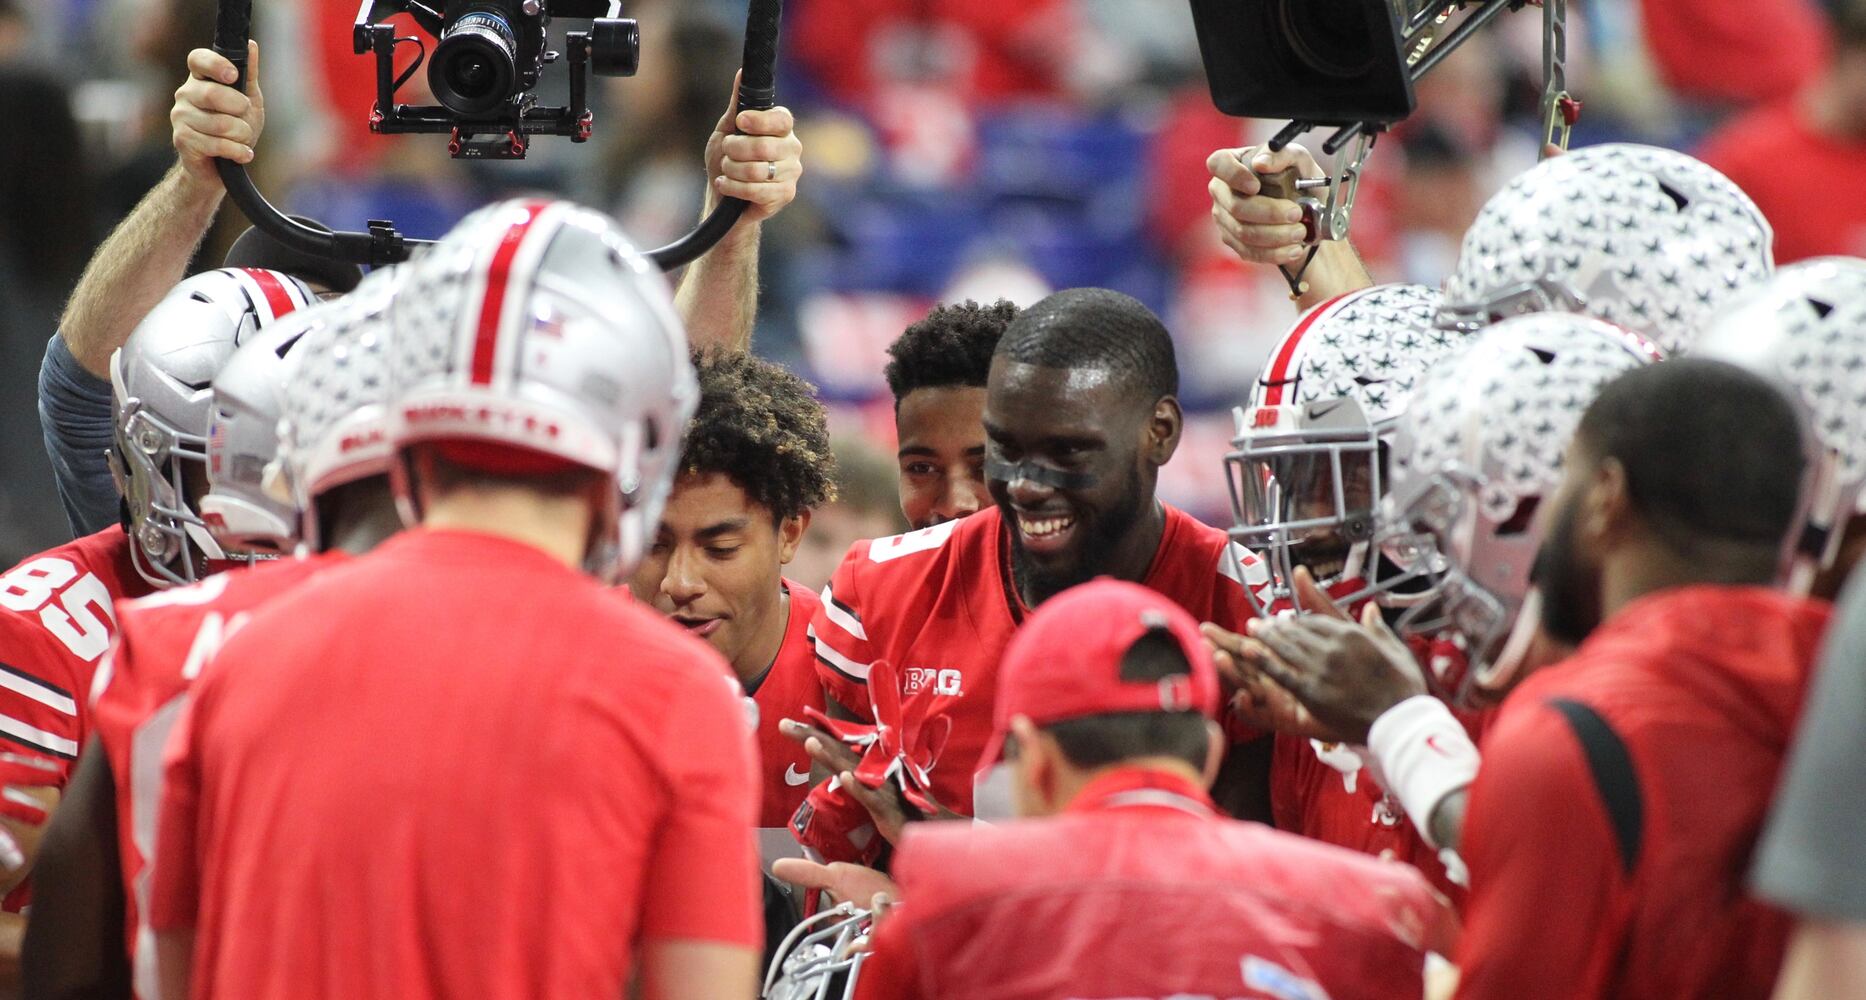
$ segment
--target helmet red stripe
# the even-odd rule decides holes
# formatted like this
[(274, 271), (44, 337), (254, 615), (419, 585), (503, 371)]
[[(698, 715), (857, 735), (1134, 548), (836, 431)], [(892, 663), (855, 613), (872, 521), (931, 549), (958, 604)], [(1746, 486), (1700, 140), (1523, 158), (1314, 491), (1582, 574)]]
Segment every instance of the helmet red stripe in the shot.
[(1266, 389), (1261, 406), (1274, 406), (1281, 404), (1284, 384), (1289, 378), (1288, 370), (1302, 338), (1313, 324), (1336, 304), (1353, 292), (1349, 292), (1330, 299), (1312, 309), (1286, 338), (1267, 372), (1262, 378)]
[(259, 287), (271, 312), (271, 320), (275, 320), (294, 311), (296, 304), (286, 286), (274, 271), (257, 268), (241, 268), (240, 270), (255, 282)]
[(513, 263), (524, 240), (532, 225), (547, 206), (547, 202), (535, 201), (523, 205), (524, 216), (508, 228), (495, 251), (489, 266), (485, 296), (479, 314), (475, 341), (470, 368), (470, 382), (475, 385), (489, 385), (492, 379), (497, 352), (499, 325)]

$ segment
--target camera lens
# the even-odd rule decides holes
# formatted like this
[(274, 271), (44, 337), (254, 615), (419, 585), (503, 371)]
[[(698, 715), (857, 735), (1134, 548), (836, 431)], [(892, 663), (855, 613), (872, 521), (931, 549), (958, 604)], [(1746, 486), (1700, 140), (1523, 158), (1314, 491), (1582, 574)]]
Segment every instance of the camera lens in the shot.
[(1357, 77), (1369, 71), (1375, 62), (1375, 28), (1379, 27), (1377, 19), (1369, 15), (1370, 10), (1386, 16), (1385, 0), (1275, 0), (1277, 21), (1294, 54), (1310, 69), (1327, 76), (1346, 79)]
[(497, 108), (513, 94), (517, 75), (515, 35), (506, 20), (494, 13), (481, 10), (465, 14), (443, 33), (430, 62), (428, 77), (430, 86), (440, 103), (456, 114), (467, 115), (484, 114)]

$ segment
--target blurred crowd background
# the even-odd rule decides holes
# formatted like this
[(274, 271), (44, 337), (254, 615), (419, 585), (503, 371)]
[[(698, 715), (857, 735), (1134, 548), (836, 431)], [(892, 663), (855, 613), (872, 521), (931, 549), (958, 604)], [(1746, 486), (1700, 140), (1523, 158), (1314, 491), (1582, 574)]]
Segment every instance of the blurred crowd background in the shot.
[[(1280, 123), (1228, 120), (1210, 107), (1186, 0), (787, 0), (779, 95), (797, 113), (807, 166), (799, 201), (766, 227), (757, 351), (807, 374), (831, 405), (852, 519), (866, 535), (894, 527), (892, 419), (882, 374), (884, 346), (937, 301), (1006, 297), (1027, 304), (1054, 288), (1098, 284), (1134, 294), (1165, 317), (1179, 344), (1189, 431), (1161, 486), (1164, 496), (1214, 524), (1230, 518), (1219, 462), (1231, 433), (1229, 408), (1242, 400), (1269, 346), (1295, 316), (1274, 270), (1241, 266), (1219, 243), (1209, 218), (1204, 159), (1213, 149), (1261, 141)], [(553, 191), (613, 210), (643, 245), (658, 245), (688, 228), (700, 210), (703, 141), (727, 104), (743, 26), (744, 0), (633, 0), (623, 11), (642, 23), (641, 73), (598, 82), (595, 138), (586, 145), (540, 137), (525, 162), (463, 163), (448, 159), (445, 136), (372, 136), (365, 125), (374, 89), (371, 58), (350, 52), (355, 0), (256, 0), (267, 123), (254, 171), (273, 202), (343, 229), (390, 217), (410, 236), (435, 237), (475, 205), (519, 190)], [(0, 0), (0, 101), (14, 137), (0, 148), (0, 388), (6, 477), (4, 563), (63, 537), (36, 426), (32, 388), (45, 342), (91, 250), (172, 162), (167, 113), (188, 50), (211, 39), (213, 0)], [(1570, 84), (1586, 104), (1575, 143), (1637, 140), (1698, 152), (1749, 189), (1777, 228), (1780, 263), (1819, 253), (1866, 253), (1866, 98), (1850, 103), (1830, 78), (1837, 51), (1866, 41), (1834, 37), (1831, 0), (1578, 0), (1570, 5)], [(1540, 16), (1528, 10), (1505, 16), (1446, 61), (1419, 87), (1419, 113), (1377, 143), (1354, 215), (1354, 237), (1377, 280), (1439, 283), (1454, 262), (1461, 234), (1491, 191), (1533, 161), (1540, 143)], [(229, 208), (196, 264), (210, 268), (246, 222)], [(561, 102), (565, 74), (553, 66), (539, 95)], [(400, 98), (421, 102), (424, 74), (416, 74)]]

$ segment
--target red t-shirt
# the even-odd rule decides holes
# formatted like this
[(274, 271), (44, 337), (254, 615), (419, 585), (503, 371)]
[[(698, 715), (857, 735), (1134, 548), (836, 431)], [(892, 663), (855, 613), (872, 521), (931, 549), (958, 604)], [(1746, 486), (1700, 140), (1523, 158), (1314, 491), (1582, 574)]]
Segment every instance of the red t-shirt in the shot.
[(150, 594), (154, 589), (133, 569), (128, 535), (115, 525), (26, 559), (0, 577), (0, 738), (60, 763), (60, 785), (67, 779), (90, 725), (87, 703), (94, 674), (116, 631), (115, 603)]
[[(973, 814), (973, 775), (991, 732), (998, 663), (1025, 610), (1009, 585), (1009, 551), (1000, 514), (995, 507), (969, 517), (901, 535), (855, 543), (823, 592), (823, 605), (812, 624), (819, 674), (829, 695), (864, 719), (872, 710), (865, 684), (870, 666), (883, 658), (895, 667), (904, 699), (934, 699), (927, 716), (950, 715), (952, 731), (931, 775), (933, 794), (940, 804), (963, 815)], [(1227, 540), (1226, 534), (1164, 504), (1166, 527), (1143, 584), (1176, 601), (1196, 618), (1238, 632), (1253, 614), (1243, 580), (1260, 587), (1267, 579), (1257, 557)]]
[(716, 652), (648, 608), (627, 601), (526, 544), (472, 532), (414, 529), (270, 602), (233, 636), (197, 681), (170, 743), (149, 920), (157, 931), (195, 927), (194, 997), (515, 998), (620, 996), (630, 978), (636, 944), (647, 939), (693, 939), (753, 948), (762, 940), (755, 846), (756, 769), (737, 682)]
[(115, 644), (98, 673), (92, 703), (94, 732), (108, 758), (116, 792), (116, 822), (127, 909), (125, 928), (136, 996), (153, 999), (158, 993), (152, 933), (143, 917), (147, 908), (163, 774), (163, 753), (191, 682), (229, 636), (247, 622), (253, 609), (346, 557), (340, 551), (303, 559), (284, 559), (218, 574), (194, 585), (170, 590), (123, 605)]
[[(881, 923), (856, 985), (860, 1000), (1008, 1000), (1038, 997), (1321, 997), (1378, 1000), (1421, 995), (1426, 952), (1449, 949), (1456, 921), (1416, 871), (1253, 824), (1219, 819), (1203, 789), (1182, 777), (1150, 769), (1120, 768), (1095, 778), (1058, 817), (986, 827), (937, 822), (911, 825), (894, 865), (903, 905)], [(1016, 947), (1035, 933), (1041, 946)]]
[[(1768, 808), (1830, 608), (1760, 588), (1696, 586), (1642, 597), (1599, 627), (1571, 658), (1528, 678), (1504, 703), (1483, 742), (1483, 764), (1469, 798), (1460, 845), (1472, 879), (1460, 956), (1460, 998), (1521, 997), (1527, 983), (1550, 998), (1663, 997), (1669, 1000), (1767, 998), (1775, 982), (1791, 920), (1746, 891), (1749, 860)], [(1615, 784), (1596, 780), (1591, 757), (1568, 715), (1579, 704), (1605, 722), (1625, 748)], [(1637, 809), (1609, 810), (1606, 788), (1636, 788)], [(1615, 813), (1638, 821), (1614, 824)]]
[(1866, 190), (1866, 137), (1847, 141), (1817, 133), (1809, 127), (1796, 100), (1756, 109), (1728, 123), (1709, 136), (1698, 153), (1701, 159), (1730, 178), (1753, 199), (1774, 231), (1774, 256), (1778, 265), (1821, 255), (1866, 256), (1866, 199), (1840, 194)]
[(823, 690), (816, 674), (814, 649), (807, 630), (822, 603), (812, 590), (791, 580), (783, 581), (791, 599), (786, 631), (776, 659), (751, 697), (757, 708), (756, 737), (760, 754), (763, 788), (759, 821), (760, 854), (766, 866), (783, 857), (803, 857), (803, 853), (788, 823), (809, 793), (811, 761), (802, 744), (781, 732), (777, 726), (786, 718), (806, 722), (805, 707), (825, 708)]
[(1054, 95), (1059, 91), (1058, 54), (1074, 46), (1077, 23), (1070, 3), (1061, 0), (814, 0), (788, 12), (787, 52), (837, 99), (854, 105), (870, 101), (888, 82), (931, 74), (950, 81), (967, 100), (987, 102)]

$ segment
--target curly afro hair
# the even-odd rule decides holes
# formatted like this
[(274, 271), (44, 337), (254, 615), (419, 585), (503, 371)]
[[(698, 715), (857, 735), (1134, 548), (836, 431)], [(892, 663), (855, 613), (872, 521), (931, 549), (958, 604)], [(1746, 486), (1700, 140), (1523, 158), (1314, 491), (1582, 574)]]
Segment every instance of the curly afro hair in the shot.
[(723, 473), (744, 490), (752, 501), (767, 508), (780, 521), (834, 499), (836, 466), (829, 442), (824, 406), (816, 399), (814, 386), (783, 367), (740, 352), (695, 352), (693, 359), (702, 395), (686, 434), (680, 470), (685, 474)]
[(987, 306), (974, 301), (938, 306), (921, 320), (911, 325), (887, 350), (892, 360), (885, 367), (885, 376), (897, 406), (907, 394), (917, 389), (954, 386), (985, 387), (992, 356), (1004, 331), (1020, 312), (1017, 305), (1003, 298)]

